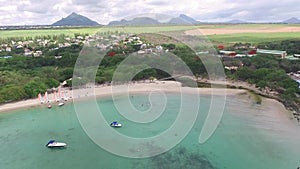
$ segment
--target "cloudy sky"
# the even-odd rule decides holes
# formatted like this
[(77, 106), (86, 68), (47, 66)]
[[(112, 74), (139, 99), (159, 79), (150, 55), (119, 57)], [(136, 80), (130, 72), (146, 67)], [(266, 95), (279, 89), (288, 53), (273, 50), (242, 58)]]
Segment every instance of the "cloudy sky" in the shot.
[(300, 18), (300, 7), (299, 0), (223, 0), (138, 0), (55, 0), (0, 0), (0, 25), (16, 25), (45, 24), (50, 24), (68, 15), (73, 12), (75, 12), (88, 17), (102, 24), (106, 24), (110, 21), (115, 20), (119, 20), (125, 17), (147, 13), (156, 13), (165, 14), (171, 16), (177, 16), (180, 14), (185, 14), (201, 21), (226, 21), (235, 19), (256, 22), (281, 21), (293, 17)]

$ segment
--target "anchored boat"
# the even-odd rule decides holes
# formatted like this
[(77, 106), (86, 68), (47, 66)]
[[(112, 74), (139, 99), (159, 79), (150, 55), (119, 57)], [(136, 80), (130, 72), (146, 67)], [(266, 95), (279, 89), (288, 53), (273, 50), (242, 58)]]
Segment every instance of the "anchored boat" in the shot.
[(121, 124), (116, 121), (113, 122), (109, 125), (112, 127), (116, 127), (117, 128), (122, 127), (122, 124)]
[(45, 145), (49, 148), (62, 148), (67, 146), (67, 144), (62, 142), (56, 142), (55, 140), (51, 140)]

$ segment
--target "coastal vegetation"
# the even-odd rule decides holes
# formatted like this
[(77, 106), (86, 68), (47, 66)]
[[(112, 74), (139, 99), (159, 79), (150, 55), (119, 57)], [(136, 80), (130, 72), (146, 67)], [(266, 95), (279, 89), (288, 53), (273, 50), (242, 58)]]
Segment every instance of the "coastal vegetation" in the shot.
[[(16, 43), (25, 41), (30, 43), (22, 43), (23, 46), (13, 48), (9, 51), (2, 50), (1, 56), (12, 56), (12, 58), (6, 59), (0, 59), (0, 103), (2, 103), (36, 97), (38, 93), (43, 92), (48, 89), (54, 88), (66, 80), (66, 86), (72, 87), (72, 82), (79, 84), (84, 84), (89, 81), (86, 79), (78, 79), (70, 80), (73, 76), (73, 69), (77, 59), (84, 45), (84, 40), (93, 38), (89, 35), (99, 28), (82, 28), (76, 29), (65, 30), (66, 34), (61, 33), (56, 35), (60, 30), (53, 30), (53, 34), (44, 34), (43, 30), (31, 30), (36, 33), (40, 32), (42, 34), (27, 34), (27, 36), (39, 35), (35, 37), (27, 37), (23, 36), (15, 37), (10, 37), (9, 33), (0, 31), (0, 34), (4, 35), (0, 41), (3, 44)], [(223, 64), (240, 65), (238, 69), (234, 70), (226, 71), (227, 78), (235, 80), (245, 81), (256, 86), (258, 89), (272, 93), (288, 104), (299, 103), (299, 96), (300, 92), (297, 83), (286, 74), (300, 70), (300, 60), (289, 60), (266, 54), (257, 54), (256, 56), (250, 57), (241, 57), (230, 59), (223, 59)], [(144, 42), (150, 44), (155, 42), (152, 47), (156, 45), (167, 51), (180, 57), (197, 77), (206, 78), (207, 74), (205, 67), (195, 52), (185, 45), (171, 39), (163, 37), (164, 41), (158, 41), (149, 34), (141, 34), (141, 37)], [(117, 67), (129, 54), (140, 50), (140, 46), (134, 40), (131, 44), (127, 44), (120, 42), (116, 47), (112, 47), (105, 55), (99, 67), (95, 77), (96, 84), (110, 83)], [(300, 53), (299, 48), (300, 40), (282, 40), (284, 41), (266, 42), (257, 43), (257, 47), (272, 49), (286, 50), (293, 53)], [(159, 79), (170, 77), (170, 73), (157, 69), (145, 69), (134, 76), (133, 80), (153, 79), (154, 77)], [(162, 26), (160, 31), (181, 30), (186, 30), (192, 28), (188, 26), (176, 26), (174, 27)], [(176, 70), (176, 64), (170, 64), (170, 60), (157, 57), (157, 61), (162, 64), (168, 65), (170, 70)], [(24, 47), (30, 51), (41, 51), (42, 55), (37, 57), (29, 56), (24, 56)], [(139, 63), (152, 56), (146, 53), (144, 57), (139, 57), (133, 61)], [(108, 28), (100, 28), (103, 30), (97, 33), (104, 36), (109, 36), (107, 32), (102, 32)], [(233, 49), (242, 44), (240, 42), (227, 47), (229, 49)], [(147, 28), (146, 32), (155, 32), (156, 27)], [(128, 31), (135, 31), (141, 27), (128, 27)], [(121, 72), (120, 76), (126, 77), (129, 72)], [(140, 70), (140, 67), (131, 66), (132, 69)], [(210, 56), (200, 56), (204, 59)], [(88, 68), (84, 72), (89, 73)], [(260, 102), (258, 97), (256, 102)], [(250, 42), (247, 46), (251, 46)], [(115, 31), (116, 35), (119, 32)], [(254, 35), (259, 37), (259, 34)], [(287, 36), (284, 38), (291, 38)], [(285, 34), (280, 35), (285, 36)]]
[(300, 61), (293, 61), (280, 59), (276, 56), (264, 55), (256, 55), (256, 56), (244, 58), (238, 58), (243, 64), (244, 66), (239, 68), (235, 71), (227, 71), (227, 76), (234, 80), (238, 80), (245, 81), (251, 84), (253, 84), (258, 88), (263, 91), (267, 91), (274, 95), (278, 95), (286, 104), (290, 105), (294, 102), (300, 103), (298, 97), (300, 93), (299, 84), (288, 76), (287, 73), (288, 72), (299, 70)]

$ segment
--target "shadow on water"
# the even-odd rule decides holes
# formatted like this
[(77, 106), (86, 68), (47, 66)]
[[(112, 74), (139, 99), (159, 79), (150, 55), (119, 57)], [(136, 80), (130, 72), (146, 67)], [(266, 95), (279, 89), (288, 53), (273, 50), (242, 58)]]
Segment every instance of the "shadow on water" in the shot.
[(134, 165), (133, 169), (141, 169), (139, 168), (148, 169), (180, 169), (184, 168), (191, 169), (214, 169), (213, 165), (208, 160), (205, 156), (196, 152), (192, 152), (188, 151), (185, 147), (181, 146), (179, 147), (174, 149), (166, 153), (150, 158), (146, 160), (146, 163), (140, 163), (136, 162)]

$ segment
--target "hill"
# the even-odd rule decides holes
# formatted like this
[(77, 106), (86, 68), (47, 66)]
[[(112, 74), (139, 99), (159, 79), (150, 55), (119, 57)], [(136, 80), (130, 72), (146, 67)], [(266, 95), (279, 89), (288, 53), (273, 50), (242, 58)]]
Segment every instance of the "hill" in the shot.
[(131, 20), (127, 20), (123, 19), (119, 21), (113, 21), (108, 24), (109, 26), (113, 26), (130, 25), (153, 25), (170, 24), (178, 25), (195, 24), (199, 24), (200, 22), (186, 15), (182, 14), (178, 15), (180, 16), (171, 19), (170, 21), (162, 23), (155, 19), (148, 17), (138, 17)]
[(173, 18), (167, 23), (172, 24), (199, 24), (200, 22), (195, 20), (195, 19), (192, 18), (186, 15), (182, 14), (180, 14), (179, 17)]
[(98, 26), (99, 24), (97, 22), (93, 21), (90, 19), (86, 17), (73, 12), (74, 13), (72, 13), (68, 16), (66, 18), (62, 18), (62, 19), (52, 24), (52, 26)]
[(154, 19), (147, 17), (139, 17), (135, 18), (131, 20), (127, 20), (123, 19), (120, 21), (113, 21), (108, 24), (110, 26), (114, 26), (131, 25), (157, 25), (161, 24), (160, 22)]
[(281, 23), (292, 24), (300, 24), (300, 20), (297, 18), (293, 17), (291, 18), (286, 20)]

